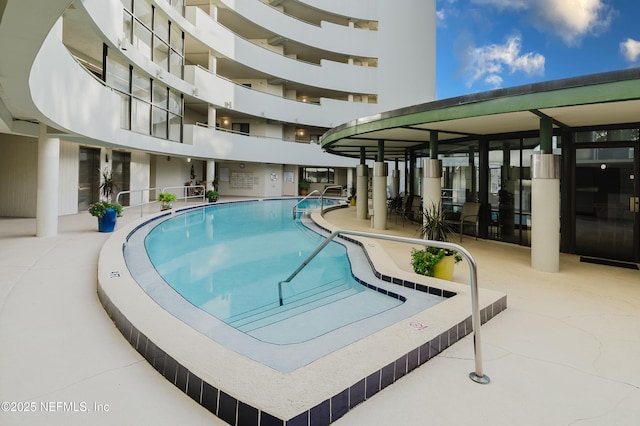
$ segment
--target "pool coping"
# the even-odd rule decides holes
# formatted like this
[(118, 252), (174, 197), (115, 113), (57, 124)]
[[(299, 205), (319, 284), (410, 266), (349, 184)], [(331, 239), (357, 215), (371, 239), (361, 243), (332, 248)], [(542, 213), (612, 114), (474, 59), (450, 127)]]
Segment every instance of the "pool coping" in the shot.
[[(142, 290), (128, 273), (122, 252), (126, 236), (138, 226), (152, 218), (147, 217), (124, 227), (111, 235), (101, 250), (98, 269), (98, 295), (105, 309), (125, 338), (156, 370), (193, 399), (229, 424), (268, 425), (329, 424), (342, 416), (352, 408), (404, 376), (471, 332), (470, 293), (468, 286), (421, 276), (401, 270), (395, 265), (377, 242), (358, 238), (380, 277), (388, 277), (393, 283), (408, 282), (452, 292), (456, 295), (426, 310), (289, 373), (282, 373), (230, 350), (198, 332), (161, 308)], [(506, 308), (506, 294), (480, 289), (481, 322), (485, 322)], [(311, 214), (314, 222), (326, 229), (335, 228), (319, 215)]]

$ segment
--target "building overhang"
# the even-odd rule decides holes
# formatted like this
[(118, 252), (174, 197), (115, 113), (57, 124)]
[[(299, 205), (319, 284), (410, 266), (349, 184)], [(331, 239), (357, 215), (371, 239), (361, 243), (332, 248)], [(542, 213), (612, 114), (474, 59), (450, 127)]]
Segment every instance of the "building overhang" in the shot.
[(354, 120), (327, 131), (321, 138), (321, 145), (326, 151), (343, 156), (359, 157), (363, 147), (367, 158), (377, 158), (380, 140), (384, 142), (385, 160), (403, 160), (409, 151), (428, 150), (431, 131), (437, 131), (439, 153), (467, 150), (469, 143), (484, 139), (497, 139), (520, 135), (536, 135), (539, 129), (541, 117), (548, 117), (552, 120), (554, 132), (582, 128), (623, 125), (627, 124), (637, 126), (640, 121), (640, 68), (604, 73), (496, 90), (420, 104)]

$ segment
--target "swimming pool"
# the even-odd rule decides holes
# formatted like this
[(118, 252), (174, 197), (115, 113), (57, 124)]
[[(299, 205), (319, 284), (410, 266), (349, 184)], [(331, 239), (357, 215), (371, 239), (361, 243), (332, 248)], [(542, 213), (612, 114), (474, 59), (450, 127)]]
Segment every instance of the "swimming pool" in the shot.
[(345, 246), (332, 242), (291, 281), (279, 286), (323, 240), (322, 236), (306, 227), (298, 220), (293, 220), (291, 213), (294, 207), (307, 211), (318, 207), (318, 200), (279, 199), (266, 201), (223, 204), (186, 212), (180, 216), (167, 219), (151, 229), (144, 240), (145, 249), (154, 268), (168, 285), (193, 305), (239, 330), (263, 341), (278, 344), (290, 344), (308, 340), (354, 322), (400, 305), (403, 300), (374, 291), (353, 278)]
[[(421, 276), (399, 269), (376, 240), (354, 238), (342, 242), (348, 255), (353, 275), (361, 283), (382, 292), (407, 299), (401, 305), (302, 342), (287, 344), (266, 343), (234, 328), (194, 305), (181, 296), (160, 277), (147, 256), (144, 241), (151, 229), (170, 218), (181, 218), (184, 223), (198, 218), (184, 215), (193, 207), (162, 213), (121, 226), (105, 243), (100, 253), (98, 271), (98, 297), (115, 326), (136, 351), (163, 377), (221, 419), (231, 424), (328, 424), (338, 419), (351, 409), (422, 365), (471, 332), (469, 309), (470, 292), (468, 286)], [(506, 309), (506, 294), (481, 290), (481, 316), (484, 322)], [(316, 214), (311, 219), (303, 218), (304, 226), (326, 235), (336, 228), (328, 213), (324, 218)], [(351, 214), (352, 208), (334, 212), (336, 218)], [(445, 297), (434, 305), (432, 295)], [(184, 227), (183, 236), (192, 238)]]
[[(413, 292), (409, 289), (386, 282), (375, 275), (367, 257), (360, 246), (344, 241), (333, 243), (292, 282), (283, 285), (284, 309), (276, 306), (278, 282), (285, 280), (322, 241), (322, 230), (307, 219), (292, 220), (292, 209), (298, 199), (275, 199), (224, 203), (162, 215), (141, 225), (129, 235), (123, 252), (128, 270), (141, 288), (164, 309), (196, 330), (236, 352), (283, 372), (292, 371), (444, 300), (443, 293)], [(308, 292), (317, 293), (313, 299), (308, 304), (304, 297)], [(319, 293), (313, 290), (323, 287), (329, 289)]]

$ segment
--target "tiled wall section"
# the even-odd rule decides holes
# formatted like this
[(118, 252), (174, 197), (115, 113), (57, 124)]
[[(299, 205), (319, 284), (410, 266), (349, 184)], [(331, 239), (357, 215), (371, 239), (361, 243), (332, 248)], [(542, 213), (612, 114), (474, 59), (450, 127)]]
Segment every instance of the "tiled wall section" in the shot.
[[(358, 404), (366, 400), (426, 362), (473, 331), (471, 317), (375, 372), (307, 411), (303, 412), (291, 419), (280, 419), (266, 412), (260, 410), (212, 386), (198, 377), (158, 347), (141, 332), (134, 327), (98, 286), (98, 296), (106, 311), (122, 334), (139, 353), (163, 376), (181, 390), (212, 413), (231, 425), (246, 426), (323, 426), (337, 420)], [(485, 323), (507, 307), (507, 300), (505, 296), (493, 304), (481, 310), (481, 322)]]

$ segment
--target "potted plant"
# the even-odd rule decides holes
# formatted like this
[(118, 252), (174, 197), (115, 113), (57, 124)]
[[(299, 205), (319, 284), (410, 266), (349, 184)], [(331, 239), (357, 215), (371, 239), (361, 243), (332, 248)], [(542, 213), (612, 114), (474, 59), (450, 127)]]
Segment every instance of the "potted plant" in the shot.
[(177, 198), (175, 194), (168, 192), (162, 192), (158, 194), (157, 200), (162, 202), (162, 206), (161, 209), (162, 211), (167, 210), (172, 208), (172, 202), (176, 200)]
[[(454, 265), (463, 259), (456, 251), (434, 247), (426, 247), (420, 250), (412, 250), (411, 257), (411, 261), (414, 271), (419, 274), (448, 280), (452, 280)], [(432, 204), (423, 210), (423, 222), (419, 231), (423, 239), (446, 242), (449, 235), (452, 231), (448, 223), (444, 212), (439, 204)]]
[(309, 180), (305, 179), (301, 179), (299, 183), (299, 191), (300, 195), (305, 196), (306, 196), (310, 188), (310, 184)]
[(219, 197), (219, 192), (215, 190), (208, 190), (205, 194), (208, 199), (209, 202), (212, 203), (217, 201)]
[(355, 206), (356, 204), (356, 189), (353, 187), (351, 187), (350, 190), (349, 203), (351, 206)]
[(111, 201), (112, 196), (117, 186), (116, 186), (113, 175), (113, 170), (109, 169), (105, 167), (101, 172), (101, 182), (99, 188), (101, 192), (102, 198), (108, 201)]
[(100, 201), (90, 205), (88, 210), (91, 215), (98, 218), (98, 228), (99, 232), (113, 232), (118, 217), (122, 217), (122, 206), (116, 203), (113, 203), (109, 201)]

